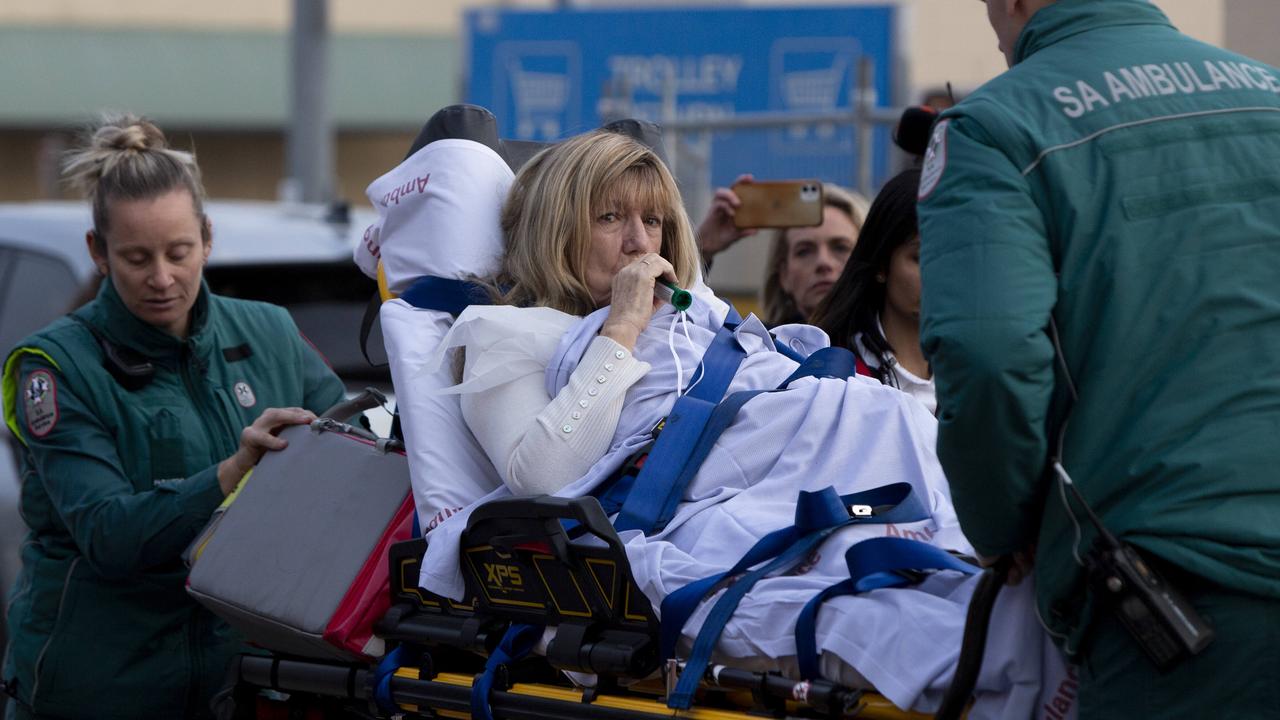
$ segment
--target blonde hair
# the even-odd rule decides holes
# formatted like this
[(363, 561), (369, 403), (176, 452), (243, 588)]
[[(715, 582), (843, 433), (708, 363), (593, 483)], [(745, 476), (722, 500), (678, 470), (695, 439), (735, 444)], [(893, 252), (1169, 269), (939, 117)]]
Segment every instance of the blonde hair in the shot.
[(651, 149), (629, 137), (602, 129), (566, 140), (539, 153), (524, 166), (515, 179), (500, 219), (505, 238), (505, 251), (501, 273), (492, 283), (500, 303), (543, 306), (583, 316), (597, 307), (585, 282), (585, 271), (590, 253), (593, 222), (598, 214), (614, 207), (637, 208), (658, 212), (662, 219), (661, 255), (673, 265), (680, 285), (688, 288), (696, 279), (699, 260), (693, 233), (673, 176)]
[(105, 241), (110, 228), (110, 203), (117, 199), (134, 200), (151, 199), (180, 188), (186, 189), (191, 195), (194, 211), (201, 223), (203, 240), (209, 242), (209, 226), (203, 210), (204, 192), (200, 172), (193, 154), (169, 148), (163, 132), (147, 119), (127, 113), (103, 116), (100, 122), (86, 133), (81, 147), (70, 151), (64, 159), (62, 170), (66, 182), (89, 200), (92, 206), (95, 240), (100, 250), (105, 250)]
[[(786, 267), (788, 255), (787, 228), (772, 232), (761, 301), (765, 324), (770, 327), (787, 323), (795, 322), (800, 313), (793, 299), (781, 286), (781, 276)], [(823, 183), (824, 207), (833, 207), (847, 215), (853, 223), (856, 231), (861, 232), (870, 204), (862, 195), (832, 183)]]

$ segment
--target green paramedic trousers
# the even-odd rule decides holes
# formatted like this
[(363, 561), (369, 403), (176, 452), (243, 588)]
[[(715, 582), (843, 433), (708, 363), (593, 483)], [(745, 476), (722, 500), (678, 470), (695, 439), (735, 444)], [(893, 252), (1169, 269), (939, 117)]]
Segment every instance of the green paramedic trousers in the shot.
[(1198, 655), (1182, 661), (1166, 675), (1160, 675), (1110, 610), (1099, 610), (1080, 669), (1080, 720), (1091, 720), (1095, 718), (1229, 720), (1280, 718), (1280, 601), (1234, 592), (1189, 580), (1183, 575), (1173, 582), (1216, 631), (1215, 640)]

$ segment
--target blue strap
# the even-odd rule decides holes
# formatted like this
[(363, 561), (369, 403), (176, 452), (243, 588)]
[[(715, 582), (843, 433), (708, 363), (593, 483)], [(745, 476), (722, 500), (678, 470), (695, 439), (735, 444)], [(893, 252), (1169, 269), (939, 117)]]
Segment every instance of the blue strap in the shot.
[(734, 330), (742, 322), (742, 318), (740, 314), (732, 304), (729, 304), (724, 323), (727, 326)]
[(858, 522), (873, 524), (901, 524), (918, 522), (930, 518), (930, 513), (920, 497), (914, 493), (910, 484), (905, 482), (897, 482), (842, 496), (841, 501), (848, 512), (854, 513), (853, 508), (858, 506), (871, 508), (871, 516), (855, 515), (852, 519)]
[(661, 605), (660, 642), (660, 658), (664, 660), (676, 657), (676, 644), (686, 621), (707, 594), (723, 580), (741, 573), (746, 569), (778, 555), (795, 542), (803, 532), (800, 528), (832, 526), (843, 522), (850, 516), (835, 489), (830, 487), (817, 492), (801, 491), (795, 511), (796, 524), (770, 532), (756, 542), (737, 563), (728, 570), (691, 583), (667, 595)]
[[(634, 485), (635, 475), (630, 473), (624, 473), (615, 477), (594, 489), (590, 494), (598, 500), (606, 516), (611, 516), (619, 511)], [(577, 520), (567, 518), (561, 518), (560, 524), (572, 540), (584, 535), (586, 531)]]
[[(735, 420), (738, 413), (747, 402), (766, 391), (755, 390), (735, 392), (716, 406), (675, 480), (658, 517), (657, 528), (665, 527), (674, 516), (687, 488), (710, 453), (719, 437)], [(847, 378), (854, 372), (855, 362), (853, 354), (844, 348), (823, 348), (804, 360), (798, 368), (773, 392), (785, 390), (791, 383), (802, 378), (813, 377)]]
[(850, 574), (850, 578), (825, 589), (808, 602), (798, 616), (795, 631), (798, 664), (802, 680), (813, 680), (819, 676), (819, 663), (816, 635), (816, 615), (822, 604), (834, 597), (856, 594), (886, 587), (900, 587), (910, 583), (911, 579), (898, 571), (907, 570), (953, 570), (969, 575), (977, 573), (979, 569), (932, 545), (904, 538), (883, 537), (868, 539), (854, 545), (846, 552), (846, 561)]
[(774, 559), (764, 565), (741, 576), (727, 588), (712, 608), (696, 638), (692, 650), (674, 691), (667, 699), (668, 708), (687, 709), (691, 706), (694, 694), (710, 660), (711, 653), (724, 627), (732, 616), (741, 600), (759, 579), (793, 565), (807, 556), (836, 529), (829, 528), (802, 537)]
[[(691, 583), (669, 594), (661, 603), (660, 656), (663, 660), (676, 657), (676, 644), (685, 624), (696, 608), (717, 584), (779, 554), (803, 535), (829, 527), (841, 527), (852, 522), (880, 524), (914, 522), (927, 518), (928, 514), (907, 483), (895, 483), (840, 497), (832, 486), (816, 492), (802, 491), (797, 502), (794, 525), (776, 530), (764, 536), (729, 570)], [(871, 506), (873, 515), (851, 517), (849, 509), (854, 506)]]
[(700, 434), (677, 473), (668, 493), (664, 497), (664, 501), (654, 525), (655, 530), (663, 528), (670, 522), (684, 497), (685, 492), (714, 446), (716, 441), (733, 422), (742, 406), (748, 401), (765, 391), (740, 391), (731, 395), (713, 409)]
[[(402, 665), (403, 646), (398, 646), (381, 658), (375, 670), (374, 699), (380, 711), (385, 715), (390, 716), (400, 712), (392, 697), (391, 690), (391, 682), (396, 672)], [(418, 514), (415, 507), (412, 513), (411, 538), (417, 539), (422, 537)], [(428, 660), (430, 656), (424, 653), (423, 657)]]
[[(685, 624), (704, 597), (723, 581), (767, 560), (766, 564), (739, 577), (716, 602), (695, 639), (694, 645), (674, 692), (668, 698), (668, 707), (687, 709), (720, 635), (743, 597), (758, 580), (799, 562), (838, 529), (856, 523), (914, 522), (928, 518), (928, 514), (907, 483), (896, 483), (841, 497), (830, 487), (818, 492), (801, 492), (796, 508), (795, 524), (772, 532), (763, 537), (729, 570), (689, 584), (668, 595), (661, 604), (660, 643), (661, 658), (674, 658), (676, 645)], [(856, 507), (869, 509), (870, 514), (851, 515), (851, 508)]]
[[(648, 533), (666, 525), (683, 495), (687, 483), (677, 483), (662, 491), (666, 500), (659, 506), (657, 498), (652, 498), (649, 504), (638, 498), (627, 505), (630, 494), (644, 468), (637, 472), (625, 467), (605, 483), (595, 488), (590, 494), (598, 499), (606, 515), (621, 513), (615, 520), (615, 527), (620, 530), (630, 528), (625, 524), (632, 524)], [(713, 406), (725, 392), (745, 354), (737, 345), (733, 332), (742, 320), (735, 309), (730, 305), (725, 322), (686, 387), (685, 397), (692, 396), (691, 400), (680, 406), (681, 397), (664, 423), (670, 424), (677, 408), (685, 410), (697, 405), (696, 400), (706, 400)], [(645, 468), (656, 460), (661, 465), (663, 455), (682, 450), (671, 439), (659, 446), (656, 441), (651, 445), (645, 460)], [(674, 471), (658, 469), (649, 471), (646, 482), (657, 483), (659, 488), (667, 488), (678, 469)], [(697, 417), (690, 418), (687, 414), (681, 426), (688, 432), (696, 431)], [(577, 522), (565, 519), (562, 524), (568, 532), (576, 530)], [(705, 374), (717, 373), (716, 382), (707, 385)], [(739, 353), (736, 363), (731, 363), (730, 352)], [(712, 348), (717, 348), (718, 357), (710, 357)], [(717, 394), (715, 384), (723, 384)]]
[(628, 495), (614, 524), (618, 531), (637, 529), (649, 534), (657, 530), (665, 509), (672, 502), (678, 504), (684, 489), (676, 487), (676, 482), (715, 408), (724, 395), (745, 355), (728, 325), (720, 329), (702, 359), (701, 366), (703, 376), (690, 390), (677, 399), (666, 419), (665, 425), (635, 482), (635, 487), (642, 490)]
[(798, 363), (804, 363), (805, 357), (798, 352), (775, 337), (774, 338), (774, 344), (776, 351), (788, 358), (793, 360)]
[(397, 671), (401, 666), (402, 646), (398, 646), (383, 657), (375, 669), (374, 699), (377, 706), (382, 713), (388, 716), (400, 712), (391, 695), (391, 681)]
[(604, 492), (597, 496), (602, 508), (607, 516), (619, 512), (634, 485), (635, 475), (629, 474), (623, 475), (610, 485)]
[(490, 297), (483, 287), (473, 282), (432, 276), (422, 276), (413, 282), (407, 290), (398, 297), (416, 308), (442, 311), (456, 316), (470, 305), (491, 305)]
[[(762, 391), (741, 391), (712, 406), (724, 394), (745, 354), (733, 338), (730, 325), (726, 325), (718, 334), (702, 360), (706, 376), (676, 403), (654, 448), (636, 480), (636, 486), (644, 488), (644, 492), (629, 495), (615, 524), (617, 530), (639, 529), (649, 534), (663, 529), (674, 516), (688, 486), (721, 435), (734, 421), (741, 408)], [(798, 379), (809, 377), (847, 378), (855, 372), (856, 362), (852, 353), (843, 348), (824, 348), (810, 355), (776, 390), (782, 390)]]
[(784, 389), (796, 380), (807, 377), (826, 378), (848, 378), (856, 373), (856, 361), (852, 352), (847, 349), (838, 347), (827, 347), (816, 351), (802, 361), (800, 367), (780, 385), (778, 389)]
[(540, 625), (513, 623), (486, 662), (484, 670), (473, 682), (470, 700), (472, 719), (493, 720), (489, 699), (497, 671), (501, 666), (523, 658), (532, 650), (543, 633), (544, 627)]

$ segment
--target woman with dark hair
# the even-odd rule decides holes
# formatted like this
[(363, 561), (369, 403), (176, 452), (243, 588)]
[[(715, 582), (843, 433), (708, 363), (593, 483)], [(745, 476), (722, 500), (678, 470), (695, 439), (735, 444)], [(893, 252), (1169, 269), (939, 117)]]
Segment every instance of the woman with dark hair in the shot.
[(831, 292), (815, 312), (813, 323), (828, 333), (834, 346), (845, 347), (854, 352), (859, 362), (859, 372), (872, 376), (915, 397), (931, 412), (937, 411), (932, 375), (919, 344), (920, 293), (919, 246), (916, 200), (920, 176), (919, 169), (909, 169), (889, 180), (872, 203), (857, 244)]

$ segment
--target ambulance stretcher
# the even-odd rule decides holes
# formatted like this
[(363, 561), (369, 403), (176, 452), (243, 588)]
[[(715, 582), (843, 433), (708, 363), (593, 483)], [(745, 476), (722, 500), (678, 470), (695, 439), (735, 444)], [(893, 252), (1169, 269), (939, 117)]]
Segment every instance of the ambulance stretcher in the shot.
[[(714, 665), (706, 673), (693, 709), (670, 710), (663, 701), (684, 666), (676, 659), (659, 657), (658, 623), (650, 603), (633, 582), (622, 545), (596, 499), (539, 497), (496, 501), (480, 507), (470, 519), (461, 549), (468, 598), (458, 603), (418, 588), (419, 565), (427, 543), (422, 537), (397, 542), (371, 561), (385, 563), (389, 608), (372, 627), (386, 655), (361, 662), (333, 660), (296, 640), (296, 630), (283, 635), (276, 620), (249, 619), (234, 607), (225, 616), (269, 653), (240, 655), (233, 664), (222, 710), (231, 718), (354, 717), (400, 718), (484, 717), (472, 709), (482, 701), (494, 718), (613, 718), (633, 720), (662, 717), (721, 719), (755, 717), (920, 719), (927, 716), (898, 709), (880, 695), (823, 681), (797, 682), (775, 674)], [(320, 490), (335, 478), (318, 477), (308, 462), (347, 471), (332, 453), (355, 455), (383, 453), (382, 472), (395, 475), (404, 461), (393, 442), (377, 442), (340, 423), (322, 419), (311, 430), (297, 429), (288, 449), (260, 467), (241, 493), (247, 508), (268, 505), (251, 494), (293, 482)], [(541, 651), (518, 659), (499, 646), (513, 624), (555, 627), (554, 636)], [(961, 677), (942, 716), (953, 716), (966, 702), (965, 677)], [(238, 560), (252, 574), (254, 565), (279, 563), (265, 550), (257, 557)], [(227, 522), (263, 522), (242, 510), (227, 513)], [(565, 672), (596, 677), (593, 688), (574, 684)], [(408, 500), (406, 482), (400, 477), (400, 501), (391, 491), (392, 506)], [(317, 526), (306, 543), (315, 544), (328, 529)], [(985, 584), (990, 599), (998, 578), (993, 574)], [(481, 679), (492, 684), (487, 692), (474, 690)], [(292, 452), (314, 458), (289, 458)], [(599, 542), (583, 543), (583, 534)]]
[[(384, 562), (387, 590), (372, 607), (388, 607), (367, 636), (337, 638), (329, 618), (335, 606), (370, 605), (369, 587), (345, 589), (279, 609), (278, 616), (262, 621), (260, 606), (279, 604), (269, 589), (272, 567), (309, 553), (315, 570), (330, 571), (325, 554), (335, 547), (321, 519), (314, 537), (292, 538), (293, 548), (264, 559), (265, 550), (223, 553), (222, 561), (199, 560), (192, 577), (213, 574), (243, 574), (245, 563), (262, 565), (239, 598), (214, 598), (192, 583), (193, 594), (229, 620), (269, 653), (240, 655), (232, 666), (221, 713), (232, 718), (371, 717), (618, 718), (684, 717), (697, 718), (798, 717), (821, 718), (911, 718), (927, 716), (900, 710), (880, 695), (823, 681), (797, 682), (775, 673), (712, 665), (705, 673), (692, 710), (672, 710), (664, 702), (684, 664), (659, 652), (659, 624), (649, 600), (636, 588), (620, 541), (596, 498), (538, 498), (495, 501), (478, 509), (469, 520), (460, 551), (468, 595), (461, 603), (438, 597), (418, 587), (419, 565), (427, 543), (407, 537), (411, 503), (404, 455), (391, 440), (372, 438), (332, 420), (321, 420), (309, 435), (326, 445), (360, 442), (313, 469), (294, 495), (350, 493), (339, 474), (344, 454), (363, 457), (361, 483), (378, 474), (396, 475), (384, 516), (368, 515), (364, 522), (388, 529), (372, 547), (367, 561), (354, 564), (356, 581), (369, 583), (370, 568)], [(959, 672), (938, 717), (958, 717), (969, 700), (985, 640), (985, 620), (1000, 584), (1000, 573), (988, 573), (974, 599)], [(445, 108), (428, 122), (414, 148), (440, 137), (467, 137), (493, 144), (491, 115), (479, 108)], [(245, 493), (268, 487), (270, 473), (306, 461), (304, 444), (292, 439), (290, 449), (267, 456)], [(535, 653), (510, 653), (513, 626), (555, 627), (554, 637)], [(270, 512), (254, 519), (238, 509), (226, 515), (244, 528), (271, 524)], [(536, 148), (516, 144), (503, 150), (521, 161)], [(596, 543), (575, 542), (566, 526), (596, 538)], [(594, 682), (590, 688), (574, 683), (567, 674)], [(653, 134), (653, 127), (637, 126), (629, 131)], [(331, 521), (348, 525), (352, 518), (336, 516)], [(330, 417), (350, 417), (350, 406)], [(390, 295), (383, 281), (379, 287), (384, 300)], [(372, 460), (370, 446), (383, 456)]]

